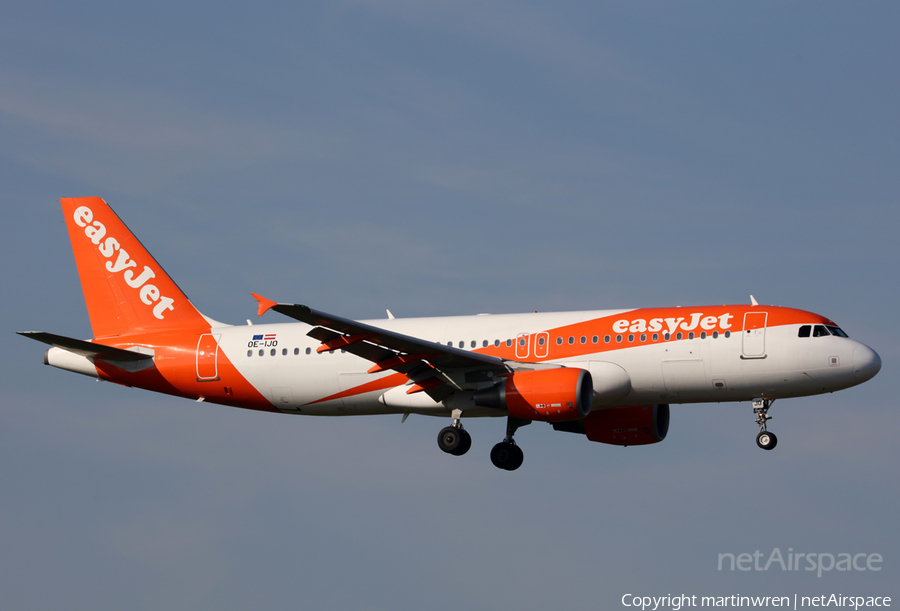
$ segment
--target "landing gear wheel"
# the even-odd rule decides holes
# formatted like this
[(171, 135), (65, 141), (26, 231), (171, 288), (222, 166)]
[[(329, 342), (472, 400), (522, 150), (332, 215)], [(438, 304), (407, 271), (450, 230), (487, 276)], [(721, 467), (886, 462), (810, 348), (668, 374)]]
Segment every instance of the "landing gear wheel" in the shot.
[(522, 450), (515, 444), (508, 442), (500, 442), (494, 446), (491, 452), (491, 460), (495, 467), (509, 471), (517, 470), (522, 464), (524, 457)]
[(764, 450), (770, 450), (774, 449), (777, 443), (777, 438), (774, 434), (767, 431), (767, 422), (773, 417), (768, 415), (768, 411), (774, 401), (761, 398), (754, 398), (752, 402), (753, 411), (756, 416), (755, 420), (759, 427), (760, 431), (756, 439), (757, 445)]
[(462, 440), (459, 449), (455, 453), (455, 455), (460, 456), (465, 454), (471, 447), (472, 441), (471, 437), (468, 432), (460, 428), (458, 430), (462, 436)]
[(452, 455), (460, 456), (466, 453), (471, 447), (471, 437), (465, 430), (452, 426), (448, 426), (441, 430), (438, 436), (438, 444), (441, 450)]
[(766, 431), (761, 431), (758, 435), (756, 439), (757, 445), (761, 448), (765, 450), (771, 450), (775, 448), (777, 444), (777, 437), (773, 433)]

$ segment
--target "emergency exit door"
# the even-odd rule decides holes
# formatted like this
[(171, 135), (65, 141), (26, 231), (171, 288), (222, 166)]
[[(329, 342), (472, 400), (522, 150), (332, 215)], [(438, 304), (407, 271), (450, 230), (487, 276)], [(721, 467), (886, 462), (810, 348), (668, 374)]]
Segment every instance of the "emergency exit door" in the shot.
[(767, 312), (747, 312), (744, 317), (744, 321), (742, 337), (742, 350), (744, 358), (761, 358), (765, 357), (765, 334), (767, 318)]
[(197, 377), (198, 381), (214, 381), (219, 379), (217, 369), (218, 341), (220, 335), (202, 334), (198, 342), (196, 357), (196, 363)]

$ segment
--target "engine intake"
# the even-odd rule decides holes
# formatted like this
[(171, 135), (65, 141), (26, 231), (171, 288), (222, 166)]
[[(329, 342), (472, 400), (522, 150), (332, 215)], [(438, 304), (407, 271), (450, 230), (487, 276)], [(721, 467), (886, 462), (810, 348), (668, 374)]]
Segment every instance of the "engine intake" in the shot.
[(505, 380), (489, 388), (476, 391), (473, 398), (476, 405), (489, 408), (504, 409), (512, 416), (529, 420), (552, 422), (572, 421), (582, 419), (590, 413), (593, 395), (593, 386), (590, 372), (576, 368), (558, 368), (516, 372), (507, 376)]

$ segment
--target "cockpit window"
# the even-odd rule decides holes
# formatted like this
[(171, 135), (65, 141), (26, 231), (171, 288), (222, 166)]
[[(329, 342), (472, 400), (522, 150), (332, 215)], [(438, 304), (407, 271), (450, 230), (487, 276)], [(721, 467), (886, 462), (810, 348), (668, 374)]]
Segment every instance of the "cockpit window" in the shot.
[(830, 334), (826, 327), (822, 325), (815, 325), (813, 333), (813, 337), (818, 337), (829, 336)]
[(847, 338), (848, 336), (843, 330), (838, 327), (834, 326), (825, 326), (830, 331), (832, 335), (839, 337)]
[(810, 337), (811, 329), (811, 325), (804, 325), (799, 328), (798, 337), (802, 338), (806, 338)]

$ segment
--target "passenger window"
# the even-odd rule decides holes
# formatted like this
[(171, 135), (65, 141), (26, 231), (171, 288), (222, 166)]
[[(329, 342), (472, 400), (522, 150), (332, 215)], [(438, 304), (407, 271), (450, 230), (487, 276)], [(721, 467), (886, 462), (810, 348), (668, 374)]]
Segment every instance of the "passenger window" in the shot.
[(271, 349), (270, 354), (271, 356), (275, 356), (276, 352), (275, 348)]
[(607, 336), (604, 336), (604, 343), (610, 343), (611, 338), (609, 335), (605, 335)]
[(460, 341), (458, 345), (459, 348), (462, 349), (463, 349), (465, 344), (464, 341)]
[(575, 341), (573, 336), (570, 336), (568, 339), (568, 343), (571, 345), (573, 345)]
[(248, 357), (252, 357), (252, 350), (248, 350), (247, 355)]
[(829, 331), (822, 325), (815, 325), (813, 332), (813, 337), (821, 337), (830, 335)]
[(810, 337), (811, 329), (811, 325), (804, 325), (799, 328), (798, 337), (802, 338), (806, 338)]
[(539, 346), (544, 346), (545, 344), (545, 339), (542, 335), (540, 338), (539, 336), (538, 342)]
[(258, 354), (259, 354), (260, 358), (262, 356), (264, 356), (264, 350), (262, 349), (260, 349)]
[(634, 336), (633, 334), (629, 334), (628, 337), (628, 342), (633, 342), (634, 340)]
[(512, 339), (507, 339), (506, 341), (506, 345), (507, 347), (511, 347), (512, 345)]
[(563, 344), (563, 340), (562, 337), (557, 337), (556, 341), (557, 345), (561, 345)]
[(494, 340), (494, 347), (499, 347), (500, 345), (500, 340)]
[(679, 331), (676, 335), (676, 339), (679, 340), (680, 340), (683, 338), (683, 334), (680, 332)]
[(288, 351), (285, 347), (282, 351), (282, 355), (287, 355)]
[(488, 345), (488, 340), (483, 340), (483, 344), (482, 345), (483, 347), (487, 347)]
[(307, 355), (311, 354), (311, 348), (309, 347), (307, 347), (305, 351), (305, 352)]
[(474, 340), (473, 339), (470, 343), (470, 347), (474, 349), (476, 346), (476, 341)]
[(713, 339), (717, 339), (719, 335), (718, 331), (714, 331), (712, 335)]
[(834, 326), (825, 326), (834, 336), (847, 338), (848, 336), (843, 330), (838, 327)]
[(641, 334), (640, 339), (641, 343), (642, 342), (646, 341), (646, 334)]
[(652, 339), (654, 342), (658, 341), (659, 337), (658, 333), (654, 333), (652, 337)]
[(616, 336), (616, 342), (619, 343), (622, 341), (622, 335), (620, 334)]
[(586, 336), (581, 336), (580, 341), (581, 344), (585, 344), (587, 340)]
[(592, 338), (592, 342), (593, 344), (597, 344), (599, 341), (599, 337), (596, 335), (595, 334)]

